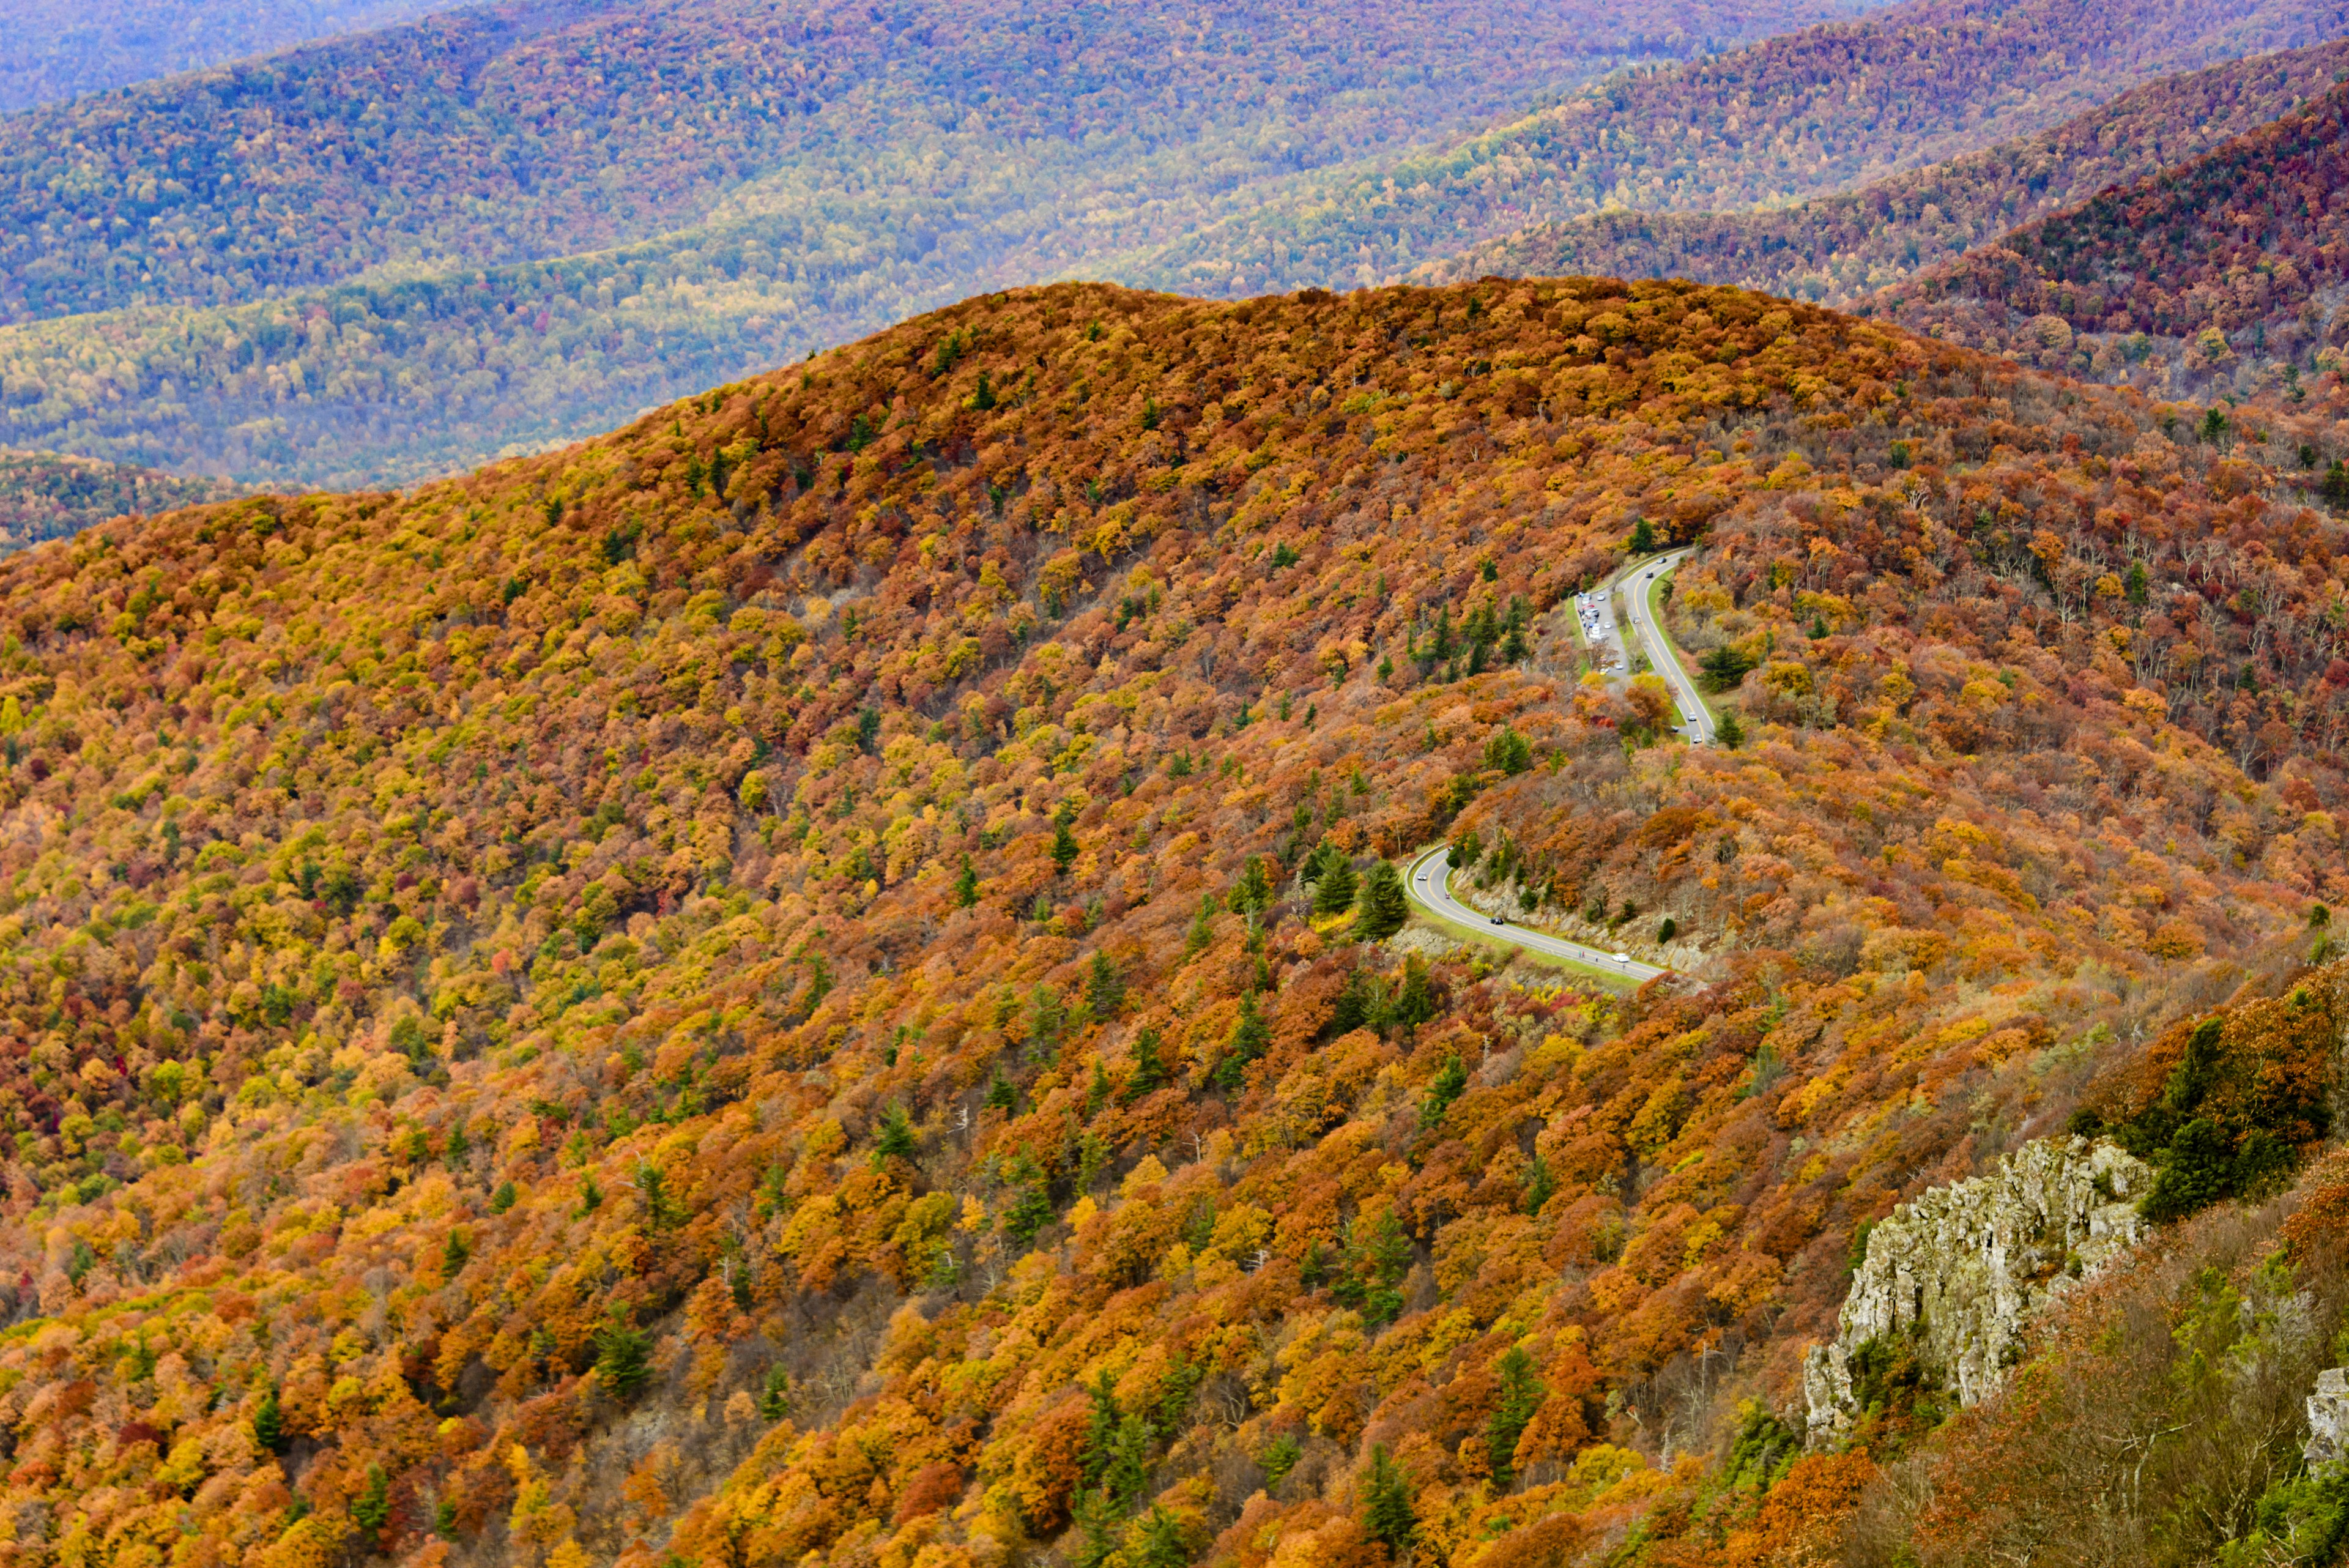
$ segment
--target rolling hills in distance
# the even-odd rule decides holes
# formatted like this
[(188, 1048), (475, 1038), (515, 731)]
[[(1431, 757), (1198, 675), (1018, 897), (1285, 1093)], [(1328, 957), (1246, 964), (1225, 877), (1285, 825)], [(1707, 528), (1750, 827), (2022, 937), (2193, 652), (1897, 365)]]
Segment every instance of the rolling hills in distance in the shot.
[(10, 36), (0, 58), (0, 113), (8, 113), (264, 54), (325, 36), (378, 29), (460, 3), (457, 0), (189, 0), (165, 6), (131, 0), (18, 0), (9, 10)]
[[(2222, 451), (2144, 400), (1769, 296), (1584, 278), (1212, 303), (1075, 285), (991, 295), (661, 410), (609, 436), (405, 493), (243, 499), (101, 526), (0, 564), (0, 1126), (9, 1138), (0, 1368), (13, 1552), (296, 1563), (1000, 1563), (1019, 1552), (1125, 1565), (1625, 1562), (2005, 1561), (2006, 1495), (2103, 1552), (2151, 1542), (2183, 1563), (2321, 1525), (2324, 1496), (2292, 1490), (2301, 1356), (2263, 1354), (2264, 1319), (2193, 1282), (2253, 1256), (2326, 1336), (2341, 1314), (2322, 1216), (2349, 1199), (2317, 1140), (2338, 1074), (2343, 975), (2311, 910), (2339, 902), (2349, 674), (2334, 609), (2349, 541), (2293, 471), (2332, 421), (2285, 410)], [(1781, 1412), (1803, 1345), (1829, 1329), (1866, 1223), (2088, 1109), (2194, 1180), (2157, 1269), (2100, 1285), (2047, 1366), (2109, 1397), (1948, 1414), (1926, 1370), (1890, 1366), (1852, 1449), (1806, 1452)], [(1718, 751), (1679, 742), (1660, 685), (1586, 680), (1567, 608), (1640, 537), (1704, 542), (1666, 599), (1668, 625), (1739, 722)], [(1480, 898), (1692, 971), (1629, 994), (1575, 971), (1504, 968), (1397, 918), (1392, 859), (1440, 838)], [(2244, 1381), (2211, 1392), (2194, 1369), (2240, 1348)], [(2077, 1507), (2082, 1475), (2126, 1503)]]
[[(1238, 292), (1396, 275), (1506, 224), (1614, 203), (1781, 202), (2044, 129), (2119, 91), (2241, 53), (2311, 44), (2344, 30), (2333, 10), (2146, 0), (2085, 12), (2057, 0), (1920, 0), (1692, 62), (1640, 70), (1445, 152), (1391, 160), (1629, 61), (1696, 53), (1730, 28), (1701, 7), (1596, 28), (1578, 13), (1488, 16), (1484, 34), (1413, 12), (1329, 16), (1256, 10), (1185, 40), (1173, 13), (1124, 13), (1085, 58), (1069, 58), (1049, 9), (990, 28), (946, 10), (909, 13), (878, 34), (849, 10), (779, 24), (762, 8), (704, 4), (581, 18), (484, 10), (0, 121), (0, 164), (17, 192), (0, 237), (11, 326), (0, 329), (0, 402), (8, 442), (285, 485), (398, 483), (607, 428), (657, 400), (775, 363), (975, 290), (1081, 271), (1195, 291)], [(418, 76), (438, 84), (388, 117), (373, 82)], [(2275, 83), (2247, 87), (2226, 110), (2246, 120), (2285, 101)], [(1134, 55), (1178, 62), (1157, 89), (1112, 67)], [(392, 188), (481, 193), (393, 200)], [(1754, 31), (1803, 19), (1747, 15)]]
[(91, 524), (123, 515), (160, 513), (235, 495), (242, 487), (218, 479), (192, 479), (85, 458), (54, 453), (0, 452), (0, 555), (72, 534)]
[(2341, 299), (2349, 275), (2349, 85), (2337, 85), (2315, 102), (2188, 162), (2044, 217), (1904, 283), (1871, 304), (1873, 313), (1938, 337), (2011, 353), (2031, 362), (2110, 380), (2128, 380), (2172, 399), (2265, 395), (2291, 406), (2305, 403), (2318, 371), (2338, 372), (2349, 331)]
[(1763, 210), (1696, 213), (1614, 212), (1566, 223), (1534, 225), (1420, 266), (1413, 282), (1457, 281), (1485, 275), (1681, 276), (1846, 306), (2111, 186), (2127, 185), (2192, 160), (2330, 91), (2349, 67), (2349, 42), (2334, 41), (2221, 64), (2137, 88), (2050, 130), (1847, 192)]

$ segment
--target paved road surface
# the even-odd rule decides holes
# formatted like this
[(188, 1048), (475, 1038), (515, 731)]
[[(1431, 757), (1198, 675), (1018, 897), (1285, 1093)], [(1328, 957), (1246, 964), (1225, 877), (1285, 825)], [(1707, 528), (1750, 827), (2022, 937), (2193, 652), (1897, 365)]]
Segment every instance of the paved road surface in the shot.
[(1405, 886), (1411, 901), (1453, 921), (1468, 926), (1492, 940), (1564, 958), (1642, 983), (1669, 971), (1652, 965), (1515, 925), (1495, 926), (1490, 917), (1458, 901), (1447, 888), (1451, 867), (1448, 846), (1441, 846), (1422, 855), (1406, 871)]
[(1716, 743), (1713, 719), (1651, 613), (1648, 595), (1657, 578), (1668, 574), (1693, 552), (1684, 548), (1638, 566), (1623, 579), (1627, 617), (1646, 652), (1652, 669), (1669, 684), (1679, 708), (1682, 733), (1705, 745)]

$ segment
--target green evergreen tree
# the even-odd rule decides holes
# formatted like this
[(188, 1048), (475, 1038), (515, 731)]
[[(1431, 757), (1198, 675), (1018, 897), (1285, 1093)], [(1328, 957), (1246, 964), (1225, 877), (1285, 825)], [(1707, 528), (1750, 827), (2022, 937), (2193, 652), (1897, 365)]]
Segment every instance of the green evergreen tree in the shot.
[(1259, 912), (1269, 908), (1273, 896), (1271, 884), (1258, 857), (1249, 857), (1229, 898), (1229, 907), (1236, 912)]
[(470, 1257), (470, 1250), (463, 1231), (452, 1229), (446, 1234), (442, 1250), (441, 1269), (444, 1281), (454, 1278), (464, 1267)]
[(1356, 930), (1366, 940), (1380, 940), (1401, 929), (1408, 919), (1408, 907), (1402, 876), (1391, 863), (1381, 860), (1373, 865), (1362, 879), (1360, 892), (1361, 916)]
[(1081, 1458), (1081, 1473), (1085, 1488), (1100, 1487), (1110, 1468), (1123, 1415), (1115, 1395), (1111, 1374), (1104, 1368), (1085, 1390), (1090, 1403), (1085, 1438)]
[(1715, 739), (1721, 747), (1733, 751), (1741, 748), (1745, 736), (1736, 708), (1725, 706), (1721, 710), (1715, 729)]
[(1405, 1027), (1414, 1027), (1434, 1017), (1436, 1002), (1426, 963), (1420, 956), (1413, 954), (1407, 958), (1403, 983), (1390, 1012), (1391, 1022)]
[(1192, 957), (1206, 950), (1213, 940), (1213, 918), (1216, 911), (1216, 904), (1213, 894), (1203, 895), (1200, 906), (1185, 934), (1185, 958)]
[(1081, 1538), (1071, 1559), (1074, 1568), (1102, 1568), (1118, 1551), (1123, 1533), (1123, 1516), (1102, 1489), (1081, 1490), (1071, 1503), (1071, 1515)]
[(1357, 895), (1358, 880), (1349, 862), (1340, 856), (1325, 867), (1316, 888), (1314, 909), (1317, 915), (1330, 916), (1341, 913), (1353, 907)]
[(1143, 1029), (1137, 1038), (1133, 1052), (1133, 1064), (1120, 1095), (1121, 1103), (1129, 1105), (1163, 1086), (1166, 1081), (1166, 1072), (1160, 1054), (1160, 1037), (1154, 1029)]
[(1464, 1064), (1456, 1053), (1447, 1055), (1431, 1084), (1422, 1112), (1423, 1125), (1432, 1127), (1440, 1122), (1451, 1106), (1464, 1091), (1468, 1079)]
[(390, 1517), (388, 1474), (379, 1464), (370, 1462), (366, 1472), (366, 1484), (361, 1493), (350, 1505), (351, 1517), (362, 1529), (371, 1534), (379, 1532)]
[(1500, 1360), (1500, 1393), (1495, 1408), (1485, 1424), (1488, 1462), (1496, 1486), (1506, 1490), (1514, 1480), (1514, 1454), (1520, 1438), (1547, 1393), (1535, 1376), (1532, 1360), (1522, 1346), (1513, 1346)]
[(1241, 998), (1241, 1012), (1226, 1043), (1226, 1053), (1212, 1075), (1216, 1085), (1228, 1091), (1239, 1089), (1245, 1082), (1245, 1067), (1262, 1055), (1269, 1042), (1269, 1031), (1252, 992)]
[(651, 1334), (630, 1327), (617, 1307), (593, 1336), (596, 1353), (594, 1367), (600, 1383), (618, 1397), (626, 1398), (637, 1393), (650, 1378)]
[(254, 1441), (264, 1450), (275, 1454), (285, 1453), (287, 1445), (277, 1388), (274, 1385), (265, 1390), (254, 1416), (253, 1425)]
[(1637, 519), (1629, 545), (1630, 553), (1634, 556), (1643, 556), (1653, 553), (1658, 547), (1653, 529), (1650, 521), (1643, 516)]
[(918, 1142), (906, 1110), (902, 1103), (894, 1102), (885, 1109), (876, 1138), (875, 1150), (878, 1158), (914, 1160), (918, 1157)]
[(1185, 1568), (1191, 1560), (1191, 1550), (1181, 1518), (1161, 1506), (1154, 1505), (1141, 1521), (1140, 1538), (1131, 1557), (1135, 1568)]
[(1409, 1484), (1384, 1443), (1373, 1447), (1371, 1469), (1364, 1491), (1366, 1524), (1370, 1533), (1386, 1545), (1392, 1556), (1400, 1559), (1415, 1542), (1419, 1527), (1411, 1501)]
[(769, 1368), (756, 1404), (761, 1418), (771, 1423), (781, 1420), (791, 1412), (792, 1405), (791, 1379), (785, 1369), (779, 1366)]
[(1059, 873), (1065, 876), (1080, 854), (1080, 847), (1067, 821), (1056, 821), (1050, 852), (1050, 857)]
[(957, 907), (967, 909), (975, 906), (978, 899), (978, 880), (970, 857), (967, 853), (962, 857), (960, 871), (955, 885), (954, 897)]
[(1122, 1006), (1125, 993), (1125, 981), (1115, 961), (1105, 952), (1096, 950), (1092, 960), (1089, 971), (1087, 1001), (1089, 1012), (1093, 1019), (1105, 1022), (1115, 1017)]
[(1111, 1444), (1109, 1458), (1103, 1471), (1102, 1483), (1113, 1504), (1123, 1511), (1139, 1499), (1149, 1480), (1151, 1436), (1149, 1425), (1139, 1413), (1126, 1413), (1121, 1417)]
[(1557, 1190), (1557, 1180), (1543, 1157), (1537, 1154), (1529, 1165), (1525, 1184), (1525, 1213), (1537, 1216)]

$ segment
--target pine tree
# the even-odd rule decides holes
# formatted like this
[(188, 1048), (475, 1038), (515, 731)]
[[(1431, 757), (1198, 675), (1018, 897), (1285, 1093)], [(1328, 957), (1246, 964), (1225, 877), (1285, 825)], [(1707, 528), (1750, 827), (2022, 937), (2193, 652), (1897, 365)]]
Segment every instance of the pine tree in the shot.
[(1537, 1153), (1530, 1162), (1525, 1185), (1525, 1213), (1537, 1216), (1557, 1190), (1557, 1181), (1545, 1159)]
[(631, 1328), (616, 1309), (612, 1316), (595, 1334), (596, 1355), (594, 1367), (601, 1384), (623, 1399), (632, 1396), (648, 1381), (651, 1375), (649, 1333)]
[(1653, 553), (1658, 548), (1652, 526), (1649, 520), (1642, 516), (1636, 520), (1629, 545), (1630, 553), (1634, 556), (1643, 556)]
[(1080, 854), (1080, 847), (1071, 830), (1069, 823), (1064, 820), (1056, 820), (1050, 855), (1057, 869), (1062, 875), (1066, 875)]
[(1185, 934), (1185, 957), (1192, 957), (1204, 950), (1211, 943), (1213, 936), (1212, 919), (1217, 909), (1213, 894), (1203, 895), (1201, 903)]
[(1242, 996), (1240, 1015), (1226, 1044), (1226, 1054), (1212, 1075), (1216, 1085), (1226, 1090), (1236, 1090), (1243, 1085), (1246, 1065), (1260, 1057), (1269, 1043), (1269, 1032), (1252, 992)]
[(1229, 907), (1236, 912), (1256, 912), (1268, 909), (1272, 900), (1272, 888), (1259, 860), (1254, 857), (1249, 857), (1230, 897)]
[(1715, 731), (1715, 739), (1721, 747), (1733, 751), (1741, 748), (1745, 736), (1736, 708), (1724, 706), (1721, 711)]
[(1422, 1113), (1423, 1125), (1432, 1127), (1440, 1122), (1451, 1106), (1464, 1091), (1467, 1080), (1464, 1065), (1456, 1053), (1447, 1054), (1430, 1087)]
[(1086, 1488), (1099, 1487), (1109, 1470), (1123, 1415), (1115, 1396), (1111, 1374), (1104, 1368), (1086, 1391), (1090, 1402), (1085, 1439), (1081, 1460), (1081, 1472)]
[(1408, 1482), (1393, 1461), (1385, 1443), (1373, 1447), (1371, 1469), (1365, 1490), (1366, 1524), (1370, 1533), (1385, 1544), (1392, 1555), (1399, 1560), (1416, 1540), (1418, 1525), (1411, 1501)]
[(1093, 1019), (1105, 1022), (1114, 1017), (1122, 1006), (1125, 993), (1125, 981), (1116, 963), (1107, 953), (1096, 950), (1092, 960), (1088, 980), (1087, 1009)]
[(1547, 1393), (1535, 1376), (1532, 1360), (1522, 1346), (1513, 1346), (1500, 1360), (1500, 1396), (1486, 1425), (1487, 1456), (1496, 1486), (1506, 1490), (1514, 1480), (1514, 1454), (1519, 1439)]
[(286, 1442), (277, 1389), (273, 1384), (264, 1393), (254, 1417), (253, 1428), (254, 1442), (265, 1451), (281, 1454), (285, 1450)]
[(1163, 1086), (1166, 1080), (1165, 1069), (1160, 1056), (1160, 1039), (1155, 1030), (1143, 1029), (1136, 1040), (1133, 1053), (1133, 1064), (1119, 1097), (1122, 1104), (1130, 1104)]
[(1380, 940), (1401, 929), (1408, 919), (1408, 906), (1401, 875), (1392, 864), (1382, 860), (1373, 865), (1362, 880), (1360, 893), (1361, 915), (1357, 929), (1366, 940)]
[(1350, 863), (1340, 856), (1325, 868), (1317, 886), (1314, 906), (1317, 914), (1330, 916), (1344, 912), (1354, 905), (1358, 888), (1358, 880)]
[(1142, 1520), (1138, 1548), (1131, 1556), (1136, 1568), (1185, 1568), (1192, 1555), (1182, 1519), (1163, 1507), (1154, 1505)]
[(967, 909), (975, 906), (978, 898), (978, 881), (970, 857), (967, 853), (962, 857), (960, 871), (955, 885), (954, 896), (957, 907)]
[(882, 1158), (915, 1159), (918, 1154), (918, 1143), (904, 1104), (893, 1102), (884, 1112), (875, 1145), (876, 1155)]
[(366, 1485), (360, 1496), (350, 1503), (350, 1516), (363, 1530), (370, 1533), (380, 1531), (390, 1516), (388, 1475), (379, 1464), (370, 1463), (366, 1473)]
[(1121, 1417), (1110, 1446), (1109, 1458), (1102, 1474), (1102, 1483), (1113, 1504), (1123, 1511), (1139, 1499), (1149, 1480), (1150, 1469), (1148, 1455), (1152, 1440), (1148, 1425), (1139, 1413), (1127, 1413)]

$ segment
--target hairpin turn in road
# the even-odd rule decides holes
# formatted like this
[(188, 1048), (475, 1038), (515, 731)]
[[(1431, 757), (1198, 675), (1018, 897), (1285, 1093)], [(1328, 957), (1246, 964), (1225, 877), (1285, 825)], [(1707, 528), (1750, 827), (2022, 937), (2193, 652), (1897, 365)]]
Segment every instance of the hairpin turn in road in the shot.
[(1418, 856), (1407, 871), (1405, 884), (1409, 899), (1444, 919), (1472, 928), (1488, 940), (1572, 961), (1593, 969), (1643, 983), (1671, 971), (1617, 952), (1610, 952), (1512, 924), (1497, 924), (1493, 918), (1460, 902), (1449, 892), (1450, 846), (1439, 846)]

